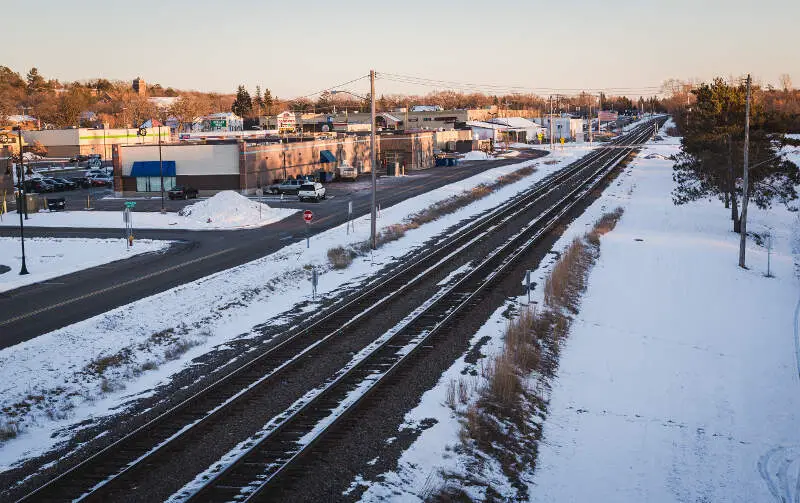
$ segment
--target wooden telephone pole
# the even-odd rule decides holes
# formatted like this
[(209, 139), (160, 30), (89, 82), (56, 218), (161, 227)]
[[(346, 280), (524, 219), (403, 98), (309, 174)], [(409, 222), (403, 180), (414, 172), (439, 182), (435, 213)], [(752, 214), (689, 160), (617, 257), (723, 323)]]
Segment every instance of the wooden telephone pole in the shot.
[(740, 219), (740, 235), (739, 266), (746, 269), (746, 242), (747, 236), (746, 225), (747, 211), (749, 196), (749, 120), (751, 101), (751, 78), (748, 73), (746, 84), (746, 102), (745, 129), (743, 165), (743, 188), (742, 207)]

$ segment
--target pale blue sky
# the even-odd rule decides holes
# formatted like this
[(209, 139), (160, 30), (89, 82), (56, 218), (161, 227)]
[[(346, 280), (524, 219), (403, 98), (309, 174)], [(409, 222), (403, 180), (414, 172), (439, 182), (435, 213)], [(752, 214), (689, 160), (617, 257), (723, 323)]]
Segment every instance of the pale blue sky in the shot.
[[(45, 76), (68, 80), (100, 77), (129, 80), (140, 74), (146, 81), (179, 88), (232, 92), (240, 82), (252, 90), (257, 83), (283, 98), (302, 95), (367, 74), (369, 69), (434, 79), (537, 88), (563, 88), (650, 87), (670, 77), (707, 79), (750, 72), (765, 83), (777, 83), (779, 75), (786, 72), (800, 85), (800, 0), (578, 0), (559, 2), (534, 0), (478, 1), (394, 0), (286, 1), (132, 0), (3, 0), (4, 48), (0, 63), (22, 73), (36, 65)], [(376, 93), (426, 92), (432, 89), (381, 80)], [(350, 87), (353, 91), (366, 92), (365, 80)]]

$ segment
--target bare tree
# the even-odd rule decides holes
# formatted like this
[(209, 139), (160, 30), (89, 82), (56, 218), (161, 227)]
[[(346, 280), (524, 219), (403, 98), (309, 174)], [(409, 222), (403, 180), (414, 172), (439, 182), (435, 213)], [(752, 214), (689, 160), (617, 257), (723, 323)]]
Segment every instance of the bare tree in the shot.
[(789, 74), (785, 73), (780, 75), (779, 80), (780, 85), (782, 90), (787, 92), (793, 89), (791, 76)]

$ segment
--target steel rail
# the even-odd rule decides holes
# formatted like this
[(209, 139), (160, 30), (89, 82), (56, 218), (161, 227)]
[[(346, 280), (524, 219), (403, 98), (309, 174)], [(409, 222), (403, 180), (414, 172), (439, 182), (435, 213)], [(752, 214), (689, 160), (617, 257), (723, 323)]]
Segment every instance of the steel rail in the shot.
[[(538, 202), (550, 189), (572, 178), (591, 165), (615, 152), (607, 146), (592, 152), (539, 182), (535, 186), (476, 218), (446, 239), (446, 243), (436, 247), (432, 251), (391, 273), (385, 279), (377, 278), (365, 291), (305, 326), (298, 327), (277, 344), (267, 349), (264, 353), (240, 366), (101, 450), (24, 496), (19, 501), (40, 501), (53, 491), (63, 498), (65, 489), (79, 490), (81, 499), (91, 496), (103, 486), (136, 468), (152, 456), (199, 426), (220, 415), (226, 407), (243, 398), (254, 389), (320, 345), (328, 341), (416, 284), (452, 256), (491, 228), (517, 216)], [(273, 366), (266, 373), (260, 372), (260, 377), (245, 379), (250, 383), (238, 385), (239, 391), (217, 399), (216, 405), (199, 411), (193, 409), (194, 404), (212, 395), (221, 388), (242, 379), (243, 375), (299, 339), (344, 313), (349, 313), (366, 299), (371, 303), (355, 316), (348, 314), (349, 319), (335, 330), (305, 346), (292, 356)], [(433, 260), (438, 261), (382, 297), (376, 294)], [(180, 427), (164, 428), (164, 424), (182, 413), (189, 416)], [(128, 453), (127, 459), (109, 465), (108, 461), (120, 453)], [(609, 144), (614, 146), (625, 141), (635, 130)], [(138, 447), (141, 436), (150, 441), (147, 448)], [(91, 467), (99, 463), (106, 468), (105, 473), (99, 473)], [(90, 484), (75, 484), (88, 480)]]
[[(496, 249), (473, 270), (451, 286), (424, 309), (417, 312), (407, 321), (403, 321), (403, 327), (370, 351), (369, 355), (329, 383), (312, 399), (281, 419), (272, 430), (247, 449), (235, 462), (214, 474), (205, 485), (190, 496), (190, 501), (228, 501), (230, 497), (245, 497), (244, 501), (250, 501), (262, 494), (271, 483), (288, 469), (297, 459), (306, 454), (319, 439), (359, 405), (366, 396), (371, 393), (401, 366), (405, 364), (434, 335), (547, 232), (571, 209), (603, 181), (619, 162), (638, 146), (633, 144), (627, 151), (617, 152), (590, 175), (587, 179), (529, 223), (515, 236)], [(414, 343), (410, 351), (399, 350), (396, 361), (387, 363), (387, 356), (381, 353), (387, 348), (405, 348), (417, 333), (407, 334), (404, 330), (418, 321), (430, 317), (433, 309), (440, 307), (447, 314)], [(337, 415), (331, 405), (342, 401), (328, 395), (339, 393), (338, 398), (342, 396), (341, 388), (357, 389), (360, 382), (369, 382), (361, 395)], [(479, 281), (477, 288), (466, 292), (457, 291), (470, 281), (500, 257), (500, 265)], [(552, 215), (530, 238), (510, 253), (507, 252), (546, 218)], [(334, 418), (322, 428), (317, 427), (318, 422), (304, 420), (308, 415), (312, 419), (325, 420), (324, 411), (330, 411)], [(252, 472), (254, 468), (263, 468), (263, 473), (249, 480), (242, 472)], [(456, 305), (448, 304), (444, 301), (449, 294), (455, 294)], [(307, 444), (299, 445), (298, 440), (312, 434)], [(649, 134), (648, 128), (637, 132), (637, 137)], [(253, 491), (244, 494), (243, 489), (254, 486)], [(278, 448), (282, 444), (291, 446), (282, 451)], [(230, 479), (246, 481), (233, 484)], [(281, 438), (286, 431), (289, 439)]]

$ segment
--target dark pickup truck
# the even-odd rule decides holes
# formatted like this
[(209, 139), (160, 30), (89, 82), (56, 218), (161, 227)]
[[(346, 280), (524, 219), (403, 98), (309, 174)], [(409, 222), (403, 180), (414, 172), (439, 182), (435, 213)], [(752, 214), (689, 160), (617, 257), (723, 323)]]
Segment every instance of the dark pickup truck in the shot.
[(194, 188), (187, 186), (176, 186), (168, 191), (168, 196), (170, 200), (177, 199), (181, 199), (198, 198), (198, 190)]

